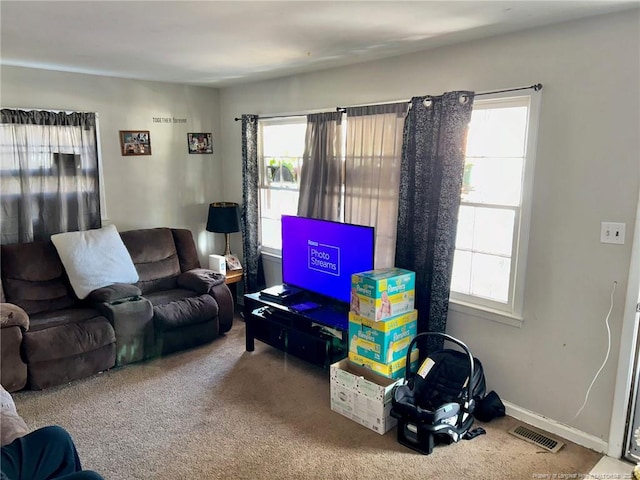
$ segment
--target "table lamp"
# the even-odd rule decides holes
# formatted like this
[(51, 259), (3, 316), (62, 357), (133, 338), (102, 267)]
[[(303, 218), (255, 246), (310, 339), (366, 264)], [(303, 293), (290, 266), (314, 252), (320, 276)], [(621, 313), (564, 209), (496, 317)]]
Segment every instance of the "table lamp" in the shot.
[(209, 209), (206, 230), (212, 232), (225, 234), (225, 250), (224, 255), (227, 265), (227, 270), (234, 270), (241, 269), (242, 267), (237, 257), (231, 254), (230, 245), (230, 233), (240, 232), (240, 211), (238, 203), (226, 202), (214, 202), (209, 205)]

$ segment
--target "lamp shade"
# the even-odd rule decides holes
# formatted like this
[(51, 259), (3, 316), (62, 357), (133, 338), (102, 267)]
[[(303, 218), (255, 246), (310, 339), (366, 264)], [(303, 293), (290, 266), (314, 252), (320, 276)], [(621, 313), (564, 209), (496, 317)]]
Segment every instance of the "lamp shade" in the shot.
[(238, 203), (226, 202), (216, 202), (210, 204), (209, 207), (208, 218), (206, 228), (207, 231), (218, 233), (232, 233), (240, 231), (240, 211)]

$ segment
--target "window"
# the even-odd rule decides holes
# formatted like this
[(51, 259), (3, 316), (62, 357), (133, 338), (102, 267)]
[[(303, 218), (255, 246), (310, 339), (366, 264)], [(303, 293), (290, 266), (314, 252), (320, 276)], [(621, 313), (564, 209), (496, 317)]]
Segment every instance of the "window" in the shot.
[(299, 176), (301, 169), (304, 150), (307, 121), (306, 116), (267, 120), (259, 120), (259, 159), (260, 231), (262, 250), (273, 253), (278, 253), (281, 249), (281, 228), (280, 219), (282, 215), (295, 215), (297, 211), (299, 192)]
[[(495, 318), (506, 323), (517, 324), (521, 321), (533, 178), (534, 149), (540, 92), (532, 95), (476, 97), (469, 128), (451, 288), (452, 309)], [(279, 254), (281, 248), (280, 217), (284, 214), (296, 215), (299, 193), (298, 176), (301, 170), (305, 143), (306, 117), (291, 117), (259, 121), (260, 163), (260, 225), (263, 251)]]
[(498, 312), (519, 318), (522, 312), (523, 282), (529, 226), (531, 189), (533, 176), (534, 128), (538, 110), (532, 104), (532, 95), (506, 98), (476, 99), (469, 128), (451, 288), (451, 299), (458, 303)]
[(3, 215), (0, 221), (1, 241), (7, 244), (45, 239), (56, 233), (100, 227), (101, 197), (97, 135), (97, 115), (90, 112), (70, 112), (2, 109), (2, 122), (0, 126), (0, 183), (1, 189), (0, 202)]

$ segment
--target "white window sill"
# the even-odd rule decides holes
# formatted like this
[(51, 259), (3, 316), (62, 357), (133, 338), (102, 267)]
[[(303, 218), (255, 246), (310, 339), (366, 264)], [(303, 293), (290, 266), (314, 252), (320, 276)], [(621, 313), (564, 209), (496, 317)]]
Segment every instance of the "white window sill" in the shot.
[(521, 327), (524, 320), (523, 317), (504, 312), (486, 307), (471, 304), (457, 300), (450, 299), (449, 305), (449, 309), (455, 312), (474, 317), (492, 321), (499, 323), (508, 325), (519, 328)]
[(281, 251), (268, 247), (262, 247), (260, 252), (263, 256), (270, 257), (273, 259), (281, 260), (282, 256)]

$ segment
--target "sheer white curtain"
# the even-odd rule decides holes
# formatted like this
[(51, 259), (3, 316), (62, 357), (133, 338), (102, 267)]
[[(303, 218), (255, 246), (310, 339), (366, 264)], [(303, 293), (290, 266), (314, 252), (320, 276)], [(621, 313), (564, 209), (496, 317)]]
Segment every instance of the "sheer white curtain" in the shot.
[(0, 129), (0, 225), (2, 244), (25, 242), (49, 238), (50, 234), (100, 227), (99, 178), (94, 114), (7, 110), (3, 108)]
[(390, 104), (347, 108), (347, 131), (345, 161), (345, 222), (376, 227), (376, 241), (375, 268), (394, 267), (398, 208), (398, 198), (404, 121), (408, 108), (408, 102)]

